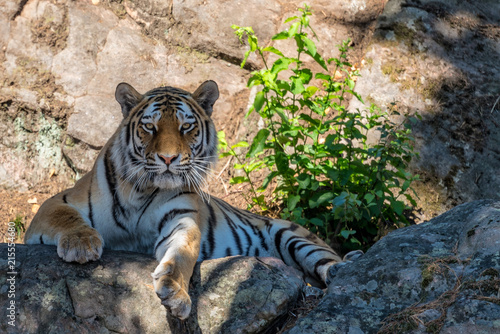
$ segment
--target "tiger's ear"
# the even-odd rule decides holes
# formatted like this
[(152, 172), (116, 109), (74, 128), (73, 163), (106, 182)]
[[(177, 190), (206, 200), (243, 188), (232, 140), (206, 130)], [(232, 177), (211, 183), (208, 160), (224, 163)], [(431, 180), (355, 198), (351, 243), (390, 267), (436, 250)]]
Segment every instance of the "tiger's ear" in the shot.
[(213, 106), (216, 101), (219, 97), (219, 92), (217, 84), (213, 80), (208, 80), (201, 84), (198, 88), (192, 95), (195, 101), (204, 109), (208, 116), (211, 116), (213, 110)]
[(115, 96), (116, 100), (120, 103), (122, 111), (123, 117), (126, 118), (129, 114), (132, 109), (143, 99), (143, 95), (138, 92), (130, 85), (122, 82), (116, 87)]

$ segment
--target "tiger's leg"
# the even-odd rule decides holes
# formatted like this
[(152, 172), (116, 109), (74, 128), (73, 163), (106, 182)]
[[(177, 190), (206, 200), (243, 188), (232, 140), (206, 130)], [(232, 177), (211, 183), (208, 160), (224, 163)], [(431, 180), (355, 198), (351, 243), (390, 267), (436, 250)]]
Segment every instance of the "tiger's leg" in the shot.
[(187, 318), (191, 310), (191, 300), (188, 294), (190, 279), (199, 254), (201, 234), (200, 230), (193, 217), (188, 216), (169, 222), (163, 229), (155, 245), (154, 253), (160, 263), (152, 274), (155, 291), (161, 300), (163, 305), (175, 316), (183, 320)]
[(280, 258), (287, 264), (301, 270), (305, 275), (306, 282), (319, 287), (325, 287), (328, 283), (328, 271), (330, 267), (343, 263), (341, 257), (332, 250), (328, 245), (315, 235), (297, 224), (288, 221), (280, 220), (273, 220), (272, 224), (268, 225), (268, 232), (272, 241), (271, 241), (276, 257)]
[(42, 244), (57, 245), (57, 250), (58, 254), (64, 261), (84, 263), (96, 260), (101, 257), (104, 243), (102, 236), (94, 228), (90, 227), (77, 210), (66, 203), (63, 196), (61, 194), (46, 201), (39, 210), (32, 221), (25, 235), (25, 243), (30, 244)]

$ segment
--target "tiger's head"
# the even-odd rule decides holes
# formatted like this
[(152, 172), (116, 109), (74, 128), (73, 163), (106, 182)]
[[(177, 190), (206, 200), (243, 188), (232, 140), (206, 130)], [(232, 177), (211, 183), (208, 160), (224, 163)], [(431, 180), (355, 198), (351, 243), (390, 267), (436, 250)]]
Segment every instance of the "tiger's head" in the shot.
[(129, 181), (138, 190), (153, 187), (163, 189), (177, 189), (185, 186), (193, 188), (199, 192), (206, 176), (217, 160), (217, 137), (214, 125), (210, 117), (213, 110), (213, 105), (219, 96), (217, 84), (213, 81), (206, 81), (192, 94), (181, 89), (170, 87), (162, 87), (151, 90), (143, 95), (139, 93), (129, 84), (121, 83), (116, 88), (115, 97), (121, 106), (123, 117), (122, 125), (118, 131), (112, 153), (114, 161), (119, 161), (119, 169), (122, 179)]

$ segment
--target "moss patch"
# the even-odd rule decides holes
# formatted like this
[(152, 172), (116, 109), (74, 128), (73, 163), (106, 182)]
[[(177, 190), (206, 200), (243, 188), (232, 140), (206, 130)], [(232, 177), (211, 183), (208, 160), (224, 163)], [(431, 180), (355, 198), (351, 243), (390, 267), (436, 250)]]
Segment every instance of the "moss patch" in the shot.
[[(65, 188), (73, 183), (72, 179), (73, 174), (66, 165), (62, 153), (61, 147), (64, 136), (64, 122), (55, 119), (39, 108), (35, 109), (12, 98), (0, 99), (0, 125), (0, 130), (3, 134), (0, 144), (12, 153), (13, 164), (22, 164), (21, 177), (27, 178), (28, 182), (40, 183), (41, 187), (56, 188), (58, 192), (61, 186)], [(26, 172), (26, 170), (33, 170), (33, 172)]]

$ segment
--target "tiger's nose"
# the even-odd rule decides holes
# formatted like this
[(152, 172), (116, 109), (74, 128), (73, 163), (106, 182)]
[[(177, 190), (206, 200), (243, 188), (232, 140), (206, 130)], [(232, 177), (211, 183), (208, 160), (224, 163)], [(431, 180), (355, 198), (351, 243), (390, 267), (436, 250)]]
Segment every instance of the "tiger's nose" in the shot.
[(166, 155), (158, 154), (158, 155), (165, 163), (168, 167), (178, 156), (179, 155)]

